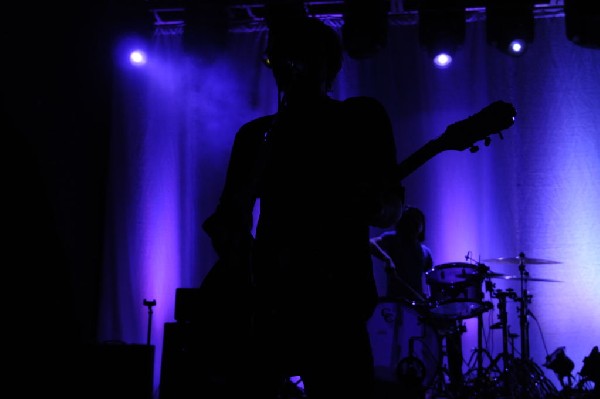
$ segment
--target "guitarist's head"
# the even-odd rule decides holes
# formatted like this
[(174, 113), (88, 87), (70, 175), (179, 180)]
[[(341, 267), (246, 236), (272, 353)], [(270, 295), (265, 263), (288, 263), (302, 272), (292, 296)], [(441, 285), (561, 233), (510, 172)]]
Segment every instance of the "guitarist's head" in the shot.
[(312, 98), (325, 95), (329, 92), (336, 77), (341, 68), (343, 55), (341, 41), (336, 31), (318, 19), (300, 16), (275, 19), (270, 21), (268, 42), (265, 54), (265, 63), (271, 68), (279, 90), (289, 101), (298, 98)]

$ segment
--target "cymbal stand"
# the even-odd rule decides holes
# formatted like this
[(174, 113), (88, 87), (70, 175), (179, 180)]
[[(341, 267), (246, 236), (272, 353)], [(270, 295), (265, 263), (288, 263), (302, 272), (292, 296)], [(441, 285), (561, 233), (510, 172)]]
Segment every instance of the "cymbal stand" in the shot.
[[(503, 369), (507, 370), (510, 360), (510, 354), (508, 348), (508, 339), (509, 335), (508, 330), (506, 312), (506, 297), (515, 297), (515, 293), (510, 290), (507, 293), (500, 290), (494, 290), (494, 284), (487, 280), (485, 283), (486, 291), (490, 291), (490, 298), (500, 298), (500, 322), (490, 327), (495, 329), (502, 324), (503, 340), (503, 344), (504, 350), (494, 358), (484, 346), (483, 341), (483, 313), (478, 315), (478, 346), (467, 363), (471, 365), (474, 358), (476, 363), (467, 372), (467, 376), (476, 376), (467, 380), (467, 387), (473, 390), (476, 395), (493, 395), (489, 397), (495, 397), (500, 394), (502, 388), (508, 389), (509, 377), (498, 365), (499, 360), (503, 360)], [(484, 357), (488, 359), (489, 363), (485, 368), (483, 364)]]
[(519, 267), (520, 275), (520, 290), (521, 296), (516, 300), (520, 303), (519, 310), (520, 329), (521, 337), (521, 359), (526, 360), (530, 360), (529, 333), (529, 319), (528, 321), (529, 312), (528, 305), (531, 303), (532, 295), (529, 295), (527, 290), (526, 281), (529, 275), (524, 261), (525, 257), (524, 253), (519, 253), (520, 261)]
[(502, 359), (503, 363), (503, 371), (505, 372), (509, 369), (511, 360), (511, 355), (508, 348), (509, 335), (508, 320), (506, 306), (507, 302), (507, 298), (516, 299), (516, 293), (511, 289), (507, 289), (506, 291), (500, 290), (496, 290), (496, 297), (499, 301), (498, 307), (499, 311), (499, 315), (498, 317), (500, 321), (499, 323), (501, 327), (502, 333), (502, 341), (503, 349), (500, 355)]
[[(477, 353), (477, 375), (480, 379), (484, 375), (483, 358), (484, 353), (491, 357), (489, 353), (483, 347), (483, 312), (480, 312), (477, 317), (478, 328), (477, 333), (478, 348)], [(485, 291), (489, 292), (492, 297), (494, 285), (489, 279), (484, 282), (485, 287)], [(490, 269), (486, 267), (486, 272)], [(482, 266), (485, 267), (485, 265)]]
[[(484, 353), (491, 357), (489, 353), (483, 348), (483, 312), (478, 314), (477, 319), (478, 330), (477, 331), (477, 339), (478, 343), (477, 350), (477, 375), (479, 380), (484, 375), (483, 358)], [(471, 258), (469, 254), (464, 258), (467, 260), (472, 260), (476, 262), (479, 272), (483, 275), (490, 271), (490, 268), (486, 265), (475, 260)], [(485, 291), (489, 293), (491, 298), (493, 295), (494, 285), (488, 278), (484, 283)], [(494, 306), (489, 301), (490, 306), (488, 310)]]

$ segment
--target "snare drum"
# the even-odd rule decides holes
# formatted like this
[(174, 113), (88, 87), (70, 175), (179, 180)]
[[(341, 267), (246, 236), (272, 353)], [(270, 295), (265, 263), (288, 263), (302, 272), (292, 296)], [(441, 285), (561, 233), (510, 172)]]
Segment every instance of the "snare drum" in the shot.
[(434, 317), (438, 317), (456, 319), (468, 319), (476, 316), (490, 309), (483, 301), (484, 296), (482, 287), (484, 278), (484, 274), (480, 272), (477, 266), (467, 263), (448, 263), (435, 266), (430, 270), (425, 273), (426, 282), (430, 288), (430, 312)]

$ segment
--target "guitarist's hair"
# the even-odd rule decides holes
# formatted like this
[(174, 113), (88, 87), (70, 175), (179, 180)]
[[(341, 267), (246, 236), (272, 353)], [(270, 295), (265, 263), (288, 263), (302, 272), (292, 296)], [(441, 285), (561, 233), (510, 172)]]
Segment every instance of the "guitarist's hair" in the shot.
[(277, 57), (296, 57), (298, 61), (312, 65), (326, 65), (326, 79), (327, 89), (330, 90), (333, 83), (342, 66), (343, 56), (343, 48), (341, 39), (336, 30), (316, 17), (287, 16), (271, 20), (269, 26), (268, 42), (265, 54), (268, 58)]

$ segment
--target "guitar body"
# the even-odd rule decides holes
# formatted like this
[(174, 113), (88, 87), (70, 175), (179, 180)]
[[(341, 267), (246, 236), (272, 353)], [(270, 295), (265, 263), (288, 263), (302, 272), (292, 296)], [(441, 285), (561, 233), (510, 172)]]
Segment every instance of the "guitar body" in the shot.
[(223, 260), (218, 260), (205, 277), (198, 290), (198, 304), (195, 315), (195, 322), (206, 327), (205, 333), (210, 336), (214, 345), (220, 342), (232, 347), (231, 338), (232, 333), (240, 337), (234, 342), (241, 342), (246, 334), (250, 331), (253, 309), (253, 292), (249, 277), (248, 266), (241, 263), (229, 263)]

